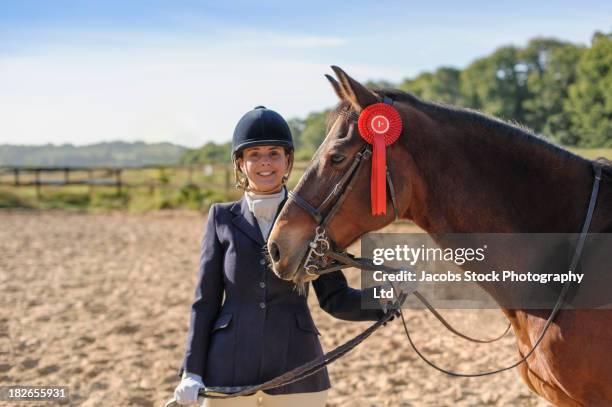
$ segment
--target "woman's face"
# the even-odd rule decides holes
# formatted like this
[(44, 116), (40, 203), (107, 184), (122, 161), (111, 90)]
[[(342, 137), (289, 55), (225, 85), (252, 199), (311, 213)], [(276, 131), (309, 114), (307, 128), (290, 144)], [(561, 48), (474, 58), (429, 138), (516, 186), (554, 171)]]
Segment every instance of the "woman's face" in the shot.
[(239, 164), (242, 171), (247, 177), (249, 181), (249, 187), (252, 192), (265, 194), (277, 192), (282, 187), (282, 179), (288, 168), (289, 162), (289, 158), (285, 153), (284, 148), (279, 146), (255, 146), (243, 150), (242, 158), (239, 158)]

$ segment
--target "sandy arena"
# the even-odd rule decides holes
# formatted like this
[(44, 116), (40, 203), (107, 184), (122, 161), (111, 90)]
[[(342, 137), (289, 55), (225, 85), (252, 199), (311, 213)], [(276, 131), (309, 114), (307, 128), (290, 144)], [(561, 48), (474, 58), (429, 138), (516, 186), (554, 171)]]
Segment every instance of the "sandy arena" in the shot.
[[(176, 373), (182, 358), (188, 325), (188, 314), (196, 280), (199, 246), (206, 216), (195, 212), (161, 212), (138, 215), (122, 213), (88, 214), (3, 210), (0, 216), (0, 385), (56, 385), (70, 387), (70, 406), (161, 406), (170, 397), (178, 381)], [(545, 406), (550, 405), (533, 395), (520, 380), (516, 370), (489, 377), (468, 379), (447, 377), (424, 364), (410, 348), (399, 321), (395, 320), (377, 332), (355, 350), (329, 368), (332, 384), (328, 406)], [(425, 353), (442, 366), (461, 371), (482, 371), (504, 366), (518, 358), (512, 333), (498, 343), (487, 345), (472, 344), (454, 336), (430, 315), (423, 311), (405, 310), (415, 341)], [(504, 330), (506, 321), (497, 310), (442, 311), (456, 327), (468, 334), (482, 338), (491, 337)], [(370, 323), (352, 323), (334, 319), (319, 309), (313, 289), (309, 300), (324, 348), (328, 350), (361, 332)], [(359, 287), (359, 271), (347, 270), (346, 274), (353, 287)], [(403, 224), (390, 226), (387, 231), (415, 231), (414, 227)], [(58, 405), (51, 403), (22, 402), (17, 405), (40, 406)], [(16, 405), (0, 401), (1, 406)]]

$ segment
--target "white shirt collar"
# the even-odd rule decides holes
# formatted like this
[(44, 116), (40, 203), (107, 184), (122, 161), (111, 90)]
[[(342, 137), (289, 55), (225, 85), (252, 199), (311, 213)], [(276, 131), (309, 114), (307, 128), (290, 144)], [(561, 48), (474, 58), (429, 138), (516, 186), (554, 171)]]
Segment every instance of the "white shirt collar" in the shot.
[(280, 204), (286, 198), (286, 189), (284, 186), (279, 192), (271, 194), (257, 194), (250, 191), (245, 191), (245, 196), (249, 209), (257, 219), (268, 223), (272, 222)]

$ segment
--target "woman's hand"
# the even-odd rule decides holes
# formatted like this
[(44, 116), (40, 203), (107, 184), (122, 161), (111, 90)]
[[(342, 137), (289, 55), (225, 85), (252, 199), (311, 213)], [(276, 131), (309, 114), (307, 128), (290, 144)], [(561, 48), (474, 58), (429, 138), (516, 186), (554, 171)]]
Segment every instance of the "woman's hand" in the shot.
[(195, 404), (198, 400), (198, 395), (199, 389), (204, 387), (202, 379), (199, 375), (191, 373), (184, 372), (182, 379), (178, 386), (176, 388), (174, 394), (175, 399), (179, 404), (184, 405)]
[(398, 298), (403, 294), (409, 295), (418, 289), (418, 282), (392, 282), (386, 281), (382, 288), (388, 291), (393, 290), (393, 298), (380, 298), (379, 303), (385, 314), (390, 313), (394, 314), (382, 325), (386, 325), (389, 322), (395, 319), (396, 316), (400, 317), (400, 308), (402, 304), (398, 303)]
[(418, 289), (419, 284), (416, 281), (412, 282), (403, 281), (405, 282), (395, 282), (385, 281), (381, 288), (387, 292), (393, 292), (393, 298), (379, 298), (379, 303), (385, 314), (389, 311), (395, 309), (395, 313), (397, 316), (397, 308), (399, 304), (397, 304), (398, 298), (403, 294), (409, 295)]

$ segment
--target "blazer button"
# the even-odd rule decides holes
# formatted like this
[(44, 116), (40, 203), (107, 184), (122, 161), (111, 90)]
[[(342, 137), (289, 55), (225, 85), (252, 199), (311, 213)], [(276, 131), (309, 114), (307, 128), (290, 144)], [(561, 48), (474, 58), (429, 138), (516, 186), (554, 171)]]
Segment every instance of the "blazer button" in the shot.
[(266, 308), (266, 304), (264, 302), (260, 302), (259, 306), (260, 306), (261, 309), (265, 309)]
[(265, 282), (260, 282), (259, 284), (261, 288), (265, 288), (266, 286)]
[(260, 265), (264, 265), (266, 264), (266, 260), (264, 259), (262, 259), (259, 261)]

